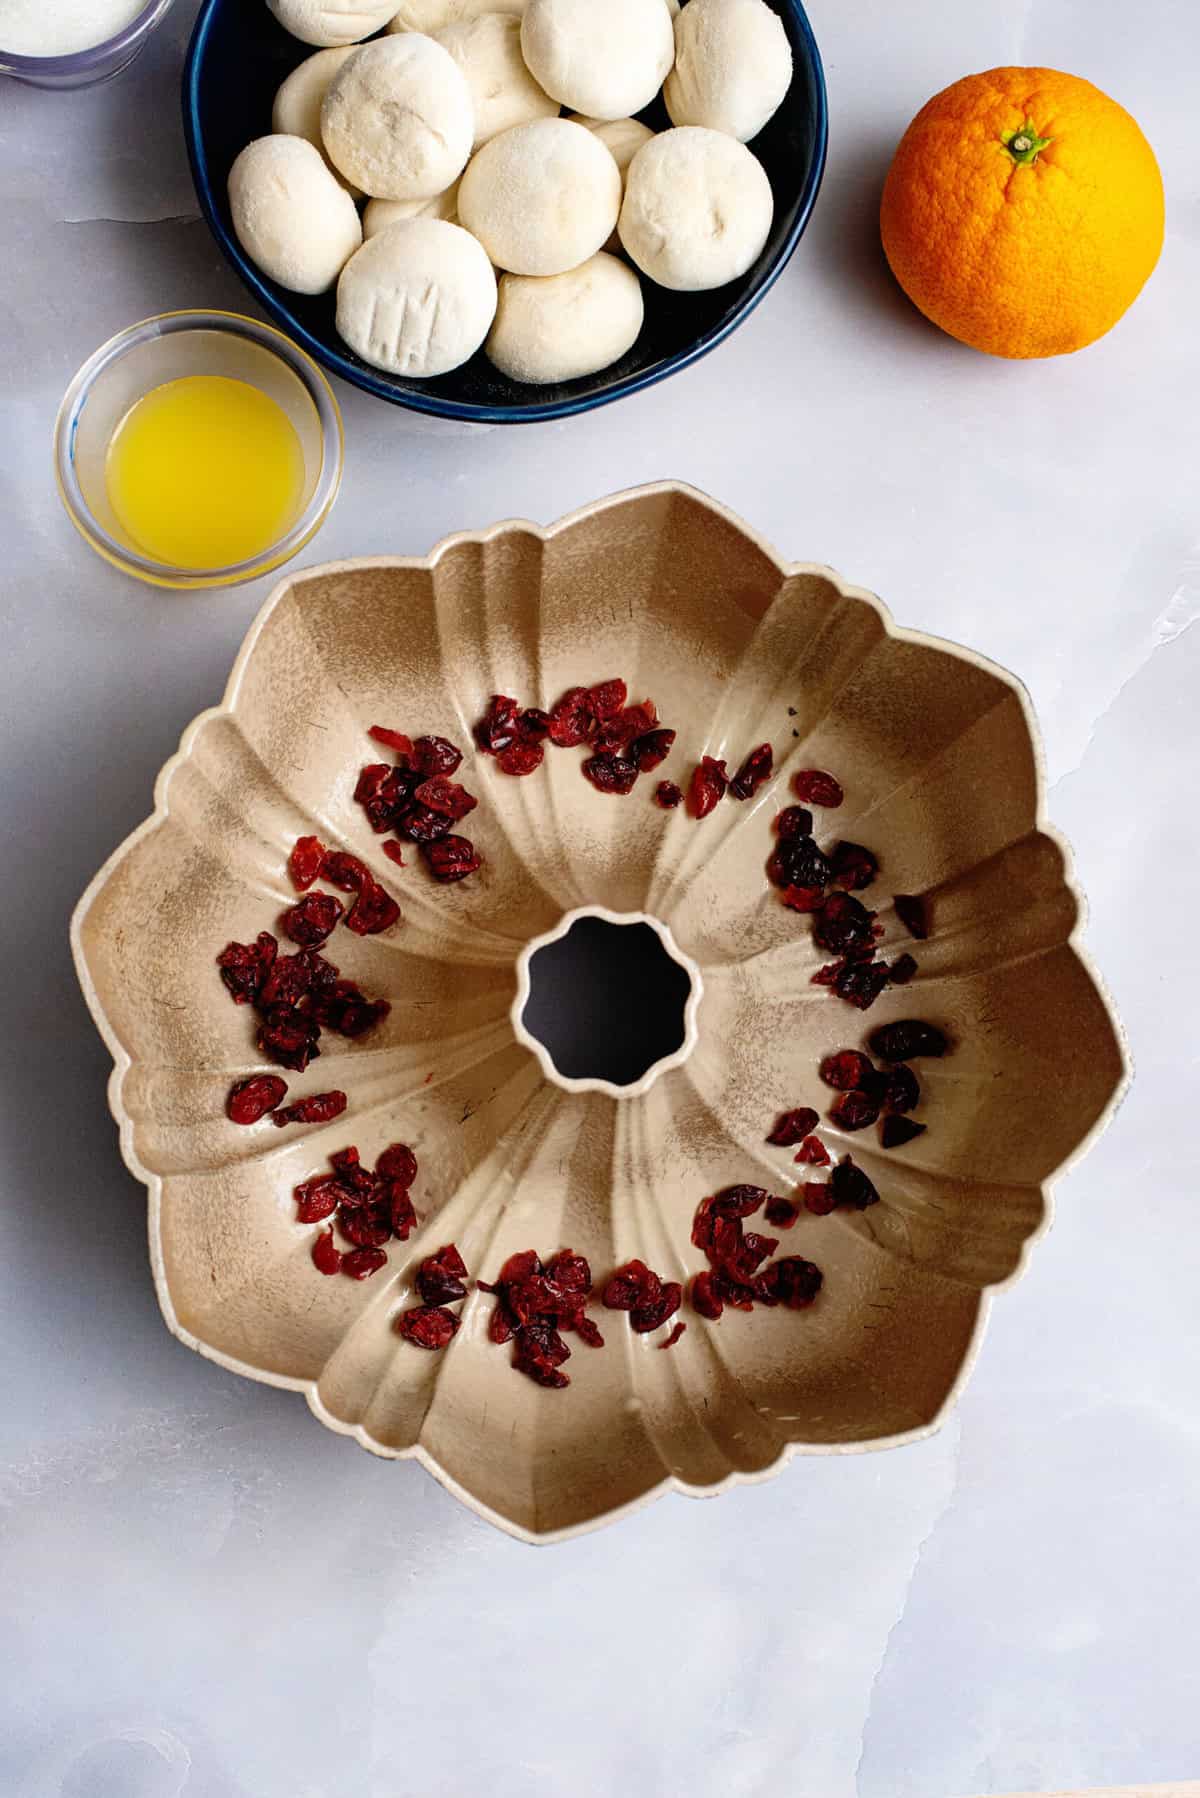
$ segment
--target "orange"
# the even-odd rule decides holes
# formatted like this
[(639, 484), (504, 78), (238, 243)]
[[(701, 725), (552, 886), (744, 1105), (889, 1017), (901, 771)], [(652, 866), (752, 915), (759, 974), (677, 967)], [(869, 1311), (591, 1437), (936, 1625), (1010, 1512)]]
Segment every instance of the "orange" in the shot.
[(904, 133), (887, 176), (881, 207), (882, 246), (897, 280), (916, 306), (945, 332), (982, 351), (1009, 358), (1043, 357), (1075, 351), (1104, 335), (1130, 307), (1158, 262), (1164, 234), (1164, 190), (1155, 154), (1132, 116), (1090, 82), (1052, 69), (1007, 67), (964, 78), (930, 100)]

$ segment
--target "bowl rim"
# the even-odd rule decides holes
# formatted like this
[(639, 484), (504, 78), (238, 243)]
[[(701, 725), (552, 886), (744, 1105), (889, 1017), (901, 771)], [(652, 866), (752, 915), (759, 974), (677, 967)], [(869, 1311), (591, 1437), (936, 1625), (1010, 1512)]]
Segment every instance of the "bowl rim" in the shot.
[(124, 28), (97, 43), (73, 52), (49, 56), (38, 56), (0, 49), (0, 70), (14, 76), (67, 77), (96, 67), (98, 81), (108, 72), (104, 67), (115, 55), (134, 51), (171, 8), (175, 0), (148, 0)]
[(725, 341), (744, 322), (774, 286), (789, 263), (810, 220), (824, 176), (828, 147), (828, 97), (822, 58), (802, 0), (780, 0), (796, 20), (816, 92), (814, 156), (801, 189), (797, 213), (787, 235), (761, 279), (723, 322), (684, 350), (649, 369), (633, 373), (604, 391), (560, 400), (497, 406), (454, 400), (430, 393), (395, 390), (386, 377), (322, 341), (296, 319), (249, 259), (221, 219), (199, 127), (198, 85), (200, 67), (220, 0), (203, 0), (187, 51), (182, 82), (183, 126), (190, 169), (201, 211), (221, 251), (260, 305), (307, 353), (329, 371), (369, 394), (418, 413), (464, 422), (493, 425), (547, 422), (588, 412), (643, 391), (698, 362)]
[[(1083, 940), (1088, 914), (1067, 839), (1049, 819), (1044, 743), (1031, 698), (1021, 678), (972, 648), (895, 623), (886, 604), (868, 590), (847, 582), (826, 563), (784, 560), (770, 542), (734, 511), (688, 483), (669, 479), (612, 493), (582, 506), (545, 526), (523, 518), (507, 518), (484, 528), (464, 529), (442, 538), (424, 555), (347, 558), (290, 572), (275, 585), (252, 622), (235, 659), (220, 704), (199, 713), (184, 730), (178, 750), (163, 764), (154, 784), (154, 811), (106, 858), (77, 903), (68, 926), (72, 957), (85, 1002), (114, 1063), (107, 1085), (107, 1104), (119, 1132), (120, 1153), (128, 1171), (147, 1188), (150, 1259), (156, 1294), (166, 1327), (181, 1343), (230, 1372), (279, 1389), (302, 1393), (317, 1421), (383, 1460), (414, 1460), (475, 1515), (528, 1545), (541, 1546), (572, 1540), (642, 1510), (669, 1492), (706, 1499), (740, 1486), (766, 1483), (798, 1457), (860, 1455), (921, 1442), (938, 1433), (954, 1410), (974, 1370), (995, 1298), (1017, 1284), (1035, 1247), (1053, 1226), (1053, 1188), (1089, 1152), (1125, 1099), (1135, 1074), (1128, 1037), (1110, 992)], [(259, 1369), (205, 1343), (180, 1323), (171, 1301), (162, 1254), (160, 1212), (163, 1178), (141, 1164), (133, 1142), (133, 1119), (122, 1100), (121, 1087), (133, 1062), (111, 1027), (84, 954), (83, 931), (91, 907), (126, 857), (168, 818), (167, 791), (175, 772), (188, 758), (198, 735), (212, 722), (232, 717), (250, 660), (271, 617), (298, 581), (386, 568), (433, 572), (441, 560), (463, 545), (488, 543), (516, 531), (546, 543), (604, 512), (630, 503), (679, 498), (700, 506), (737, 531), (777, 569), (782, 580), (813, 576), (832, 583), (842, 597), (862, 602), (876, 614), (887, 637), (956, 658), (992, 676), (1016, 696), (1029, 734), (1036, 780), (1036, 828), (1062, 856), (1062, 883), (1075, 901), (1075, 922), (1065, 942), (1093, 983), (1110, 1021), (1121, 1070), (1108, 1100), (1073, 1151), (1042, 1184), (1044, 1215), (1022, 1244), (1013, 1270), (1005, 1279), (977, 1289), (974, 1327), (961, 1364), (934, 1416), (906, 1430), (852, 1443), (784, 1443), (774, 1461), (749, 1473), (734, 1468), (710, 1485), (695, 1485), (669, 1473), (626, 1502), (558, 1530), (528, 1529), (485, 1503), (453, 1477), (419, 1441), (400, 1449), (382, 1445), (361, 1425), (342, 1420), (327, 1410), (319, 1395), (319, 1380)]]
[[(188, 308), (158, 314), (127, 326), (98, 346), (72, 376), (60, 403), (53, 428), (52, 445), (56, 486), (64, 510), (89, 547), (121, 572), (149, 584), (176, 590), (208, 589), (241, 584), (274, 571), (299, 553), (323, 526), (337, 498), (344, 469), (345, 444), (343, 419), (336, 395), (320, 367), (281, 331), (256, 319), (228, 311)], [(300, 381), (316, 413), (323, 454), (311, 499), (286, 531), (254, 558), (213, 568), (184, 568), (143, 555), (121, 543), (100, 524), (85, 497), (75, 469), (75, 439), (79, 418), (96, 379), (141, 342), (194, 330), (246, 338), (289, 370)]]

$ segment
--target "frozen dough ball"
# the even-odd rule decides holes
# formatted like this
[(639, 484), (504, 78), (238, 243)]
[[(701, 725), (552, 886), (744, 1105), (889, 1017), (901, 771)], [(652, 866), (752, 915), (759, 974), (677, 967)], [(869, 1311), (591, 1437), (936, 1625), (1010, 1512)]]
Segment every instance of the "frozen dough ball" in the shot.
[(459, 188), (459, 216), (462, 224), (478, 238), (494, 264), (508, 271), (525, 275), (552, 276), (576, 267), (598, 251), (608, 238), (621, 208), (621, 176), (611, 152), (589, 130), (564, 119), (546, 119), (519, 126), (493, 139), (472, 158)]
[(665, 83), (664, 100), (674, 125), (701, 126), (721, 131), (743, 142), (753, 139), (779, 108), (791, 83), (793, 66), (791, 49), (780, 17), (761, 0), (690, 0), (675, 22), (675, 66)]
[(519, 18), (524, 11), (526, 0), (404, 0), (388, 25), (389, 32), (415, 31), (431, 35), (449, 25), (491, 14), (505, 14)]
[(254, 141), (241, 151), (230, 171), (228, 189), (234, 230), (242, 248), (259, 269), (288, 290), (312, 295), (331, 289), (347, 261), (362, 243), (362, 230), (355, 203), (333, 175), (319, 151), (303, 137), (274, 134)]
[(495, 314), (497, 299), (496, 279), (484, 250), (466, 230), (441, 220), (418, 218), (395, 224), (370, 239), (347, 264), (338, 283), (336, 321), (340, 336), (362, 359), (377, 368), (417, 379), (442, 375), (465, 363), (483, 344)]
[(726, 134), (697, 127), (682, 127), (660, 133), (638, 152), (629, 168), (619, 226), (620, 241), (638, 267), (655, 282), (674, 291), (699, 291), (719, 287), (745, 274), (764, 248), (773, 221), (773, 197), (766, 173), (752, 152)]
[(664, 0), (529, 0), (522, 21), (522, 51), (530, 69), (545, 91), (573, 110), (600, 119), (619, 119), (638, 112), (656, 97), (673, 64), (675, 50), (671, 15)]
[(364, 239), (369, 239), (393, 224), (420, 217), (439, 219), (451, 223), (458, 223), (457, 206), (458, 184), (456, 183), (443, 194), (426, 199), (397, 201), (374, 199), (369, 201), (364, 211), (362, 221)]
[(641, 285), (635, 273), (615, 257), (600, 252), (576, 269), (546, 279), (505, 274), (500, 281), (498, 310), (486, 347), (488, 357), (500, 371), (517, 381), (534, 384), (568, 381), (595, 373), (620, 359), (632, 346), (641, 331), (644, 313)]
[(320, 127), (321, 108), (325, 94), (333, 78), (348, 58), (355, 53), (357, 46), (352, 45), (318, 51), (301, 63), (281, 85), (275, 97), (272, 114), (272, 132), (305, 138), (316, 147), (337, 179), (357, 198), (361, 191), (346, 181), (326, 158)]
[[(648, 126), (633, 118), (611, 121), (597, 120), (581, 115), (572, 115), (574, 122), (593, 132), (611, 151), (622, 177), (622, 195), (627, 170), (637, 152), (655, 134)], [(614, 230), (603, 248), (615, 254), (621, 250), (619, 234)]]
[(385, 0), (384, 5), (367, 0), (267, 0), (269, 11), (294, 36), (316, 47), (345, 46), (359, 42), (382, 28), (394, 13), (394, 0)]
[(523, 60), (520, 41), (520, 21), (512, 15), (488, 14), (445, 27), (435, 39), (447, 50), (464, 75), (471, 94), (475, 124), (474, 143), (477, 148), (505, 130), (534, 119), (558, 116), (559, 105), (540, 88)]
[(394, 199), (423, 198), (443, 193), (460, 175), (471, 152), (474, 128), (473, 107), (465, 77), (447, 51), (427, 36), (412, 33), (380, 39), (362, 47), (334, 77), (322, 104), (321, 131), (327, 154), (340, 172), (372, 197)]

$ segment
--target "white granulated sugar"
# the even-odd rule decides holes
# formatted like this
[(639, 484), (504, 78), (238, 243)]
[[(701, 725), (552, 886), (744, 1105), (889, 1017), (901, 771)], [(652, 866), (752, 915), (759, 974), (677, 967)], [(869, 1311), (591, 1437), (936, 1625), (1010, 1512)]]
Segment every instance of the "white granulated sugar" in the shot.
[(725, 132), (745, 143), (757, 135), (777, 110), (790, 86), (793, 69), (792, 53), (781, 19), (761, 0), (691, 0), (674, 23), (676, 59), (664, 89), (664, 100), (674, 125), (701, 126)]
[(54, 57), (70, 55), (95, 47), (120, 33), (144, 10), (147, 0), (0, 0), (0, 50), (32, 57)]
[(268, 7), (277, 20), (294, 36), (317, 47), (343, 46), (358, 42), (382, 28), (388, 22), (393, 10), (392, 0), (331, 0), (267, 0)]
[(476, 149), (501, 132), (537, 118), (557, 117), (560, 106), (541, 89), (523, 60), (520, 39), (520, 20), (511, 15), (488, 14), (446, 26), (435, 35), (460, 68), (470, 89), (474, 112)]
[(526, 0), (403, 0), (388, 26), (389, 32), (415, 31), (431, 35), (449, 25), (491, 14), (505, 14), (519, 18), (524, 11)]
[(326, 152), (341, 173), (371, 197), (393, 199), (426, 198), (443, 192), (460, 176), (472, 149), (475, 116), (467, 81), (449, 53), (431, 38), (411, 33), (381, 38), (362, 47), (333, 78), (322, 105), (321, 130)]
[(764, 248), (773, 220), (773, 198), (767, 175), (753, 153), (730, 136), (705, 128), (683, 127), (658, 134), (637, 153), (628, 171), (619, 227), (621, 243), (638, 267), (655, 282), (674, 291), (700, 291), (722, 286), (747, 272)]
[(321, 109), (328, 87), (347, 59), (356, 52), (357, 45), (319, 50), (303, 61), (285, 80), (277, 91), (272, 112), (272, 131), (276, 134), (285, 134), (304, 138), (316, 147), (338, 180), (357, 198), (360, 191), (341, 176), (326, 157), (320, 126)]
[(397, 201), (374, 198), (368, 202), (363, 214), (362, 222), (364, 239), (369, 239), (394, 224), (418, 217), (434, 218), (451, 223), (458, 223), (457, 209), (458, 183), (454, 183), (444, 194), (423, 199)]
[(551, 0), (529, 0), (522, 21), (522, 48), (526, 63), (545, 91), (574, 111), (599, 119), (619, 119), (640, 111), (656, 97), (673, 64), (675, 51), (671, 14), (664, 0)]
[(535, 385), (566, 381), (596, 373), (620, 359), (632, 347), (642, 328), (645, 304), (637, 275), (616, 257), (601, 252), (574, 270), (547, 279), (504, 274), (500, 282), (498, 311), (486, 348), (488, 357), (501, 372), (518, 381)]
[(304, 138), (275, 134), (252, 142), (239, 154), (230, 171), (228, 187), (234, 230), (245, 252), (261, 271), (291, 291), (317, 295), (331, 289), (345, 264), (362, 242), (361, 226), (354, 201), (334, 177), (318, 150)]
[(458, 203), (461, 223), (477, 237), (497, 267), (517, 274), (551, 276), (573, 269), (596, 253), (608, 239), (621, 208), (621, 176), (611, 152), (589, 131), (565, 119), (543, 119), (512, 129), (491, 140), (472, 159), (461, 182)]
[(393, 225), (370, 239), (345, 267), (338, 285), (336, 324), (339, 334), (362, 359), (379, 369), (413, 378), (430, 378), (449, 372), (468, 360), (484, 342), (496, 311), (497, 282), (484, 250), (468, 232), (442, 220), (416, 218)]

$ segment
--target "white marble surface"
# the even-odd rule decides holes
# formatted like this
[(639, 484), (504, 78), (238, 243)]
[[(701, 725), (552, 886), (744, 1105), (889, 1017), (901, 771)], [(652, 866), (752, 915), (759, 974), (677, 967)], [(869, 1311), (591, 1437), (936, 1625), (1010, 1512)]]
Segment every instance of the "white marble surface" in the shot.
[[(173, 305), (246, 303), (195, 214), (178, 125), (177, 77), (195, 3), (184, 0), (139, 66), (112, 88), (66, 97), (0, 84), (0, 514), (4, 525), (2, 775), (5, 912), (0, 1323), (5, 1378), (0, 1453), (0, 1793), (20, 1798), (618, 1797), (918, 1798), (1186, 1778), (1200, 1770), (1195, 1514), (1200, 1472), (1196, 1074), (1188, 982), (1197, 975), (1200, 535), (1199, 258), (1195, 93), (1200, 27), (1192, 0), (812, 1), (834, 117), (828, 178), (811, 230), (773, 296), (725, 350), (663, 388), (577, 422), (517, 432), (435, 431), (347, 389), (348, 480), (318, 553), (421, 552), (444, 532), (517, 513), (547, 520), (603, 491), (671, 474), (735, 506), (789, 555), (827, 561), (884, 596), (901, 622), (973, 643), (1027, 680), (1045, 724), (1054, 819), (1071, 837), (1091, 906), (1090, 941), (1130, 1032), (1139, 1079), (1108, 1135), (1059, 1189), (1058, 1222), (1021, 1284), (998, 1304), (973, 1383), (940, 1437), (889, 1455), (799, 1462), (774, 1483), (702, 1504), (675, 1498), (577, 1544), (535, 1553), (479, 1524), (414, 1466), (380, 1464), (318, 1428), (299, 1398), (239, 1382), (177, 1346), (160, 1324), (145, 1261), (142, 1192), (122, 1170), (103, 1098), (108, 1061), (79, 1001), (65, 943), (68, 912), (93, 869), (148, 809), (153, 776), (194, 712), (213, 701), (265, 587), (174, 597), (125, 582), (87, 554), (58, 510), (47, 453), (53, 413), (68, 376), (97, 343), (130, 320)], [(888, 281), (872, 218), (889, 147), (926, 96), (967, 69), (1037, 61), (1089, 74), (1137, 113), (1159, 151), (1168, 186), (1169, 238), (1158, 276), (1120, 329), (1081, 357), (1023, 367), (981, 359), (925, 327)]]

